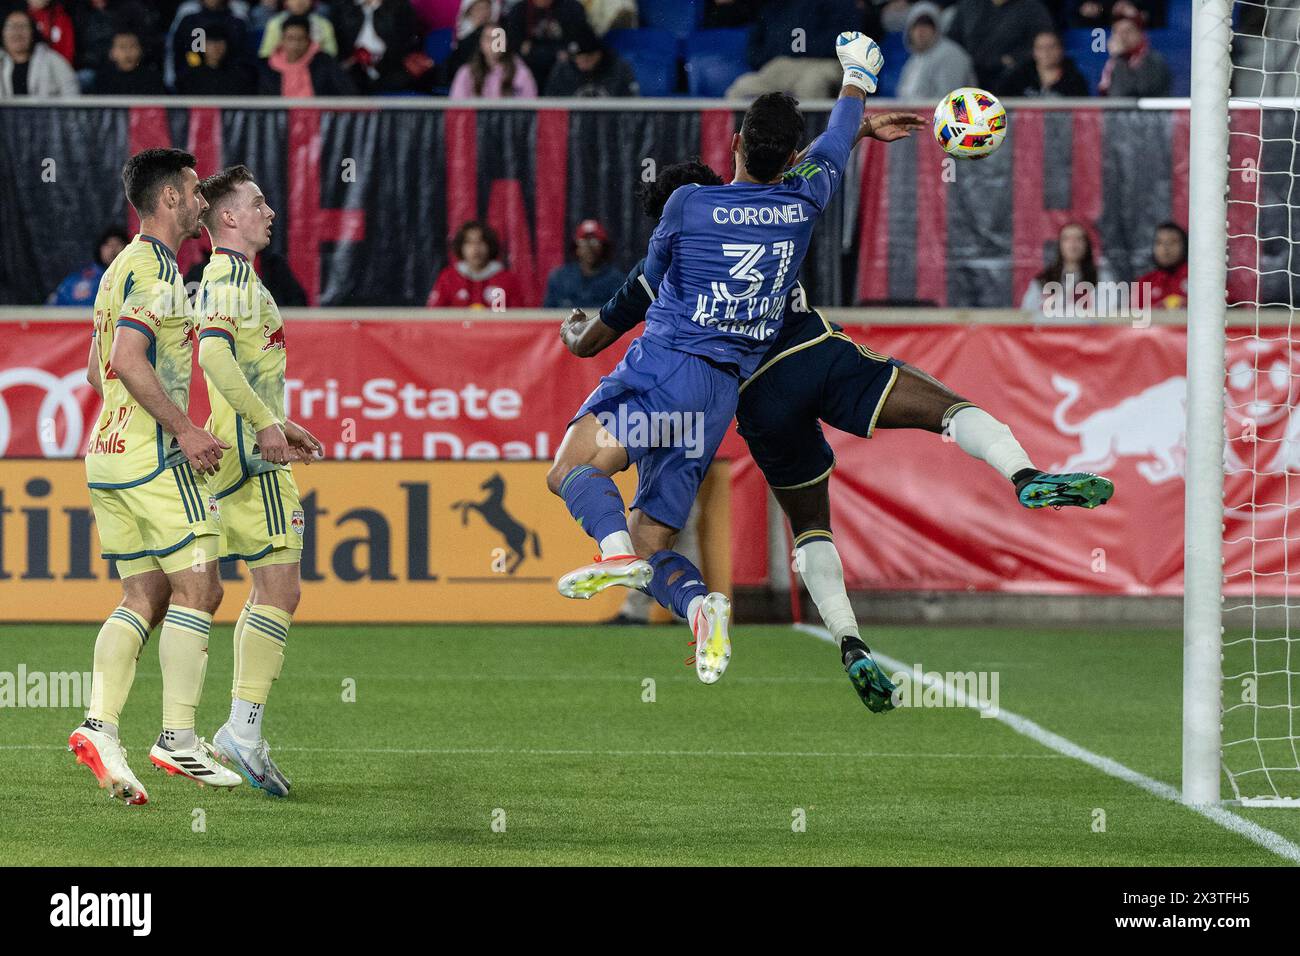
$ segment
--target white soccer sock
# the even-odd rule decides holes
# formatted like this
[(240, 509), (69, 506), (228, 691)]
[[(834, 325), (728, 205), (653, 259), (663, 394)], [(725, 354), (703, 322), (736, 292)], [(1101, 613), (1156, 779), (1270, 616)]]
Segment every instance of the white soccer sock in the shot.
[(968, 454), (987, 463), (1009, 480), (1020, 470), (1035, 468), (1008, 426), (978, 407), (964, 406), (950, 417), (945, 416), (945, 426), (960, 448)]
[(842, 562), (832, 541), (819, 538), (795, 548), (796, 565), (825, 625), (838, 643), (848, 636), (859, 637), (858, 625), (846, 591)]
[(618, 531), (610, 534), (603, 538), (599, 543), (602, 558), (631, 555), (635, 553), (629, 532), (625, 531)]
[(230, 721), (232, 730), (236, 736), (242, 740), (254, 743), (261, 739), (261, 728), (264, 705), (233, 697)]

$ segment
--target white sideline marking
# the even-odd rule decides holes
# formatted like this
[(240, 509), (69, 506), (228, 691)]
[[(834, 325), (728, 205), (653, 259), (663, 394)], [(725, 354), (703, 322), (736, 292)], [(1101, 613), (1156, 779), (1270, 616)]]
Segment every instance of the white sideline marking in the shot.
[[(934, 675), (923, 675), (923, 682), (926, 687), (941, 687), (946, 700), (955, 705), (991, 711), (981, 717), (991, 717), (1005, 724), (1015, 731), (1066, 757), (1080, 761), (1108, 775), (1129, 783), (1153, 795), (1180, 805), (1294, 863), (1300, 864), (1300, 847), (1278, 834), (1217, 805), (1191, 805), (1183, 803), (1177, 788), (1147, 776), (1112, 759), (1093, 752), (1047, 729), (1027, 718), (1001, 708), (994, 710), (976, 700), (967, 704), (965, 691), (948, 682), (935, 679)], [(880, 663), (891, 670), (912, 672), (908, 665), (873, 648), (872, 655)], [(794, 624), (795, 629), (830, 643), (835, 643), (829, 631), (823, 627), (809, 624)]]

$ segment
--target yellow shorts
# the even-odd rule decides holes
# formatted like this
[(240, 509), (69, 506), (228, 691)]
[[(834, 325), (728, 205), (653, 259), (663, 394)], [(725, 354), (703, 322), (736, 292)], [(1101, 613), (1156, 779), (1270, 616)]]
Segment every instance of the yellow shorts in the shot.
[(250, 567), (293, 562), (301, 559), (305, 521), (296, 484), (290, 470), (276, 470), (250, 476), (233, 490), (218, 498), (221, 534), (220, 560), (244, 560)]
[(219, 532), (215, 505), (188, 463), (165, 469), (150, 481), (124, 488), (90, 488), (90, 497), (103, 557), (115, 561), (121, 578), (155, 569), (172, 573), (192, 567), (215, 555), (215, 537)]

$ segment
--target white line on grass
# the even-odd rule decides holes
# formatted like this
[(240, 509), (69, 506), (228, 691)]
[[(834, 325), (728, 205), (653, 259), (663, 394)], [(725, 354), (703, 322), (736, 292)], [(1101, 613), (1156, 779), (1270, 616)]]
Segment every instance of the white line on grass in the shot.
[[(1153, 795), (1178, 804), (1292, 862), (1300, 864), (1300, 847), (1278, 834), (1219, 806), (1184, 804), (1177, 788), (1147, 776), (1112, 759), (1093, 752), (1043, 727), (1029, 719), (1001, 708), (994, 709), (976, 700), (968, 702), (964, 690), (930, 673), (922, 676), (924, 686), (941, 688), (946, 700), (956, 706), (989, 711), (980, 716), (994, 718), (1018, 733), (1066, 757), (1080, 761), (1108, 775), (1129, 783)], [(825, 627), (800, 623), (793, 625), (795, 629), (831, 643), (836, 641)], [(908, 665), (873, 648), (872, 653), (877, 662), (894, 671), (911, 671)]]

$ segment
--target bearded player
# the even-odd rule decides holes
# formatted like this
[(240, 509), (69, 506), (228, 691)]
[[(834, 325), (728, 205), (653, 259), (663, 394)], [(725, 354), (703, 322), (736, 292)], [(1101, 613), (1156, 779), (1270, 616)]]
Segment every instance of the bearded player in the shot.
[(291, 782), (272, 760), (260, 728), (271, 686), (280, 675), (293, 614), (299, 602), (304, 519), (290, 461), (309, 462), (324, 452), (317, 438), (285, 417), (286, 351), (283, 322), (274, 300), (252, 267), (257, 254), (269, 244), (275, 214), (247, 167), (237, 165), (201, 181), (201, 188), (208, 205), (202, 219), (214, 247), (198, 292), (199, 361), (207, 380), (211, 410), (208, 429), (234, 448), (207, 483), (221, 515), (221, 561), (244, 561), (254, 584), (234, 630), (234, 666), (230, 718), (213, 736), (214, 749), (255, 787), (277, 797), (287, 797)]
[(192, 362), (193, 328), (175, 254), (184, 240), (199, 236), (199, 218), (206, 207), (191, 154), (175, 149), (149, 149), (129, 159), (122, 173), (127, 198), (141, 219), (141, 231), (114, 260), (103, 277), (95, 301), (95, 327), (86, 375), (104, 402), (85, 457), (90, 496), (103, 556), (115, 562), (124, 597), (102, 626), (95, 645), (91, 701), (86, 721), (71, 734), (68, 746), (110, 794), (132, 805), (148, 803), (147, 793), (129, 767), (119, 736), (119, 718), (132, 686), (138, 659), (154, 627), (160, 625), (159, 654), (163, 683), (163, 729), (149, 756), (154, 766), (217, 788), (238, 786), (241, 778), (218, 763), (210, 745), (195, 735), (195, 716), (205, 679), (209, 627), (223, 595), (218, 575), (218, 526), (197, 476), (215, 470), (229, 445), (188, 420), (188, 407)]
[[(1028, 508), (1075, 506), (1093, 508), (1108, 502), (1114, 486), (1107, 478), (1085, 473), (1049, 474), (1036, 469), (1007, 426), (922, 371), (859, 345), (807, 304), (801, 287), (796, 288), (779, 334), (752, 375), (741, 385), (737, 413), (738, 428), (790, 523), (796, 544), (794, 562), (825, 624), (838, 643), (842, 662), (858, 695), (873, 713), (892, 709), (892, 686), (864, 644), (845, 588), (843, 567), (831, 535), (829, 481), (835, 457), (823, 434), (821, 422), (866, 439), (877, 428), (917, 428), (950, 436), (964, 452), (991, 465), (1013, 484), (1019, 503)], [(594, 317), (576, 309), (562, 327), (561, 338), (572, 352), (582, 358), (597, 354), (643, 320), (655, 295), (637, 265), (622, 288)], [(643, 194), (645, 213), (658, 220), (670, 195), (683, 184), (719, 185), (722, 179), (701, 162), (687, 162), (665, 168)], [(865, 118), (857, 136), (889, 142), (901, 139), (925, 122), (917, 115), (894, 113)]]
[[(561, 577), (558, 586), (563, 595), (583, 599), (614, 585), (642, 588), (691, 625), (697, 675), (706, 684), (720, 679), (730, 659), (730, 601), (704, 584), (702, 572), (672, 546), (735, 411), (741, 381), (753, 373), (781, 323), (816, 221), (841, 180), (863, 116), (865, 95), (873, 91), (884, 59), (875, 41), (859, 33), (841, 33), (836, 48), (844, 68), (843, 86), (826, 130), (788, 176), (805, 124), (792, 97), (772, 93), (756, 99), (732, 143), (737, 178), (731, 186), (685, 186), (672, 194), (650, 241), (643, 277), (658, 293), (645, 315), (646, 327), (617, 368), (603, 379), (572, 420), (548, 477), (548, 485), (601, 548), (597, 562)], [(620, 493), (609, 476), (636, 463), (638, 485), (630, 524)]]

